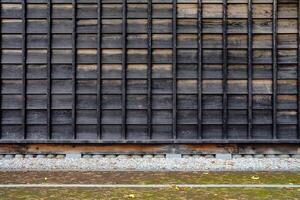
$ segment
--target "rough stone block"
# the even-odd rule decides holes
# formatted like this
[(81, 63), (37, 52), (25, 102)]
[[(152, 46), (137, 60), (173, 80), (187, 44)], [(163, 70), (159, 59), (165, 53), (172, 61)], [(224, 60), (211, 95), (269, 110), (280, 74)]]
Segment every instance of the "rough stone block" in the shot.
[(24, 158), (24, 155), (20, 154), (16, 154), (15, 157), (16, 159), (20, 159)]
[(165, 156), (160, 154), (158, 155), (154, 155), (154, 158), (165, 158)]
[(254, 157), (255, 158), (261, 159), (265, 157), (263, 154), (255, 154)]
[(7, 154), (3, 157), (6, 159), (11, 159), (15, 157), (11, 154)]
[(111, 154), (109, 155), (105, 155), (105, 158), (116, 158), (116, 155)]
[(85, 154), (81, 157), (87, 159), (93, 158), (92, 157), (92, 155), (88, 154)]
[(40, 154), (35, 157), (37, 158), (46, 158), (46, 156), (42, 154)]
[(182, 158), (182, 155), (180, 154), (166, 154), (166, 159), (177, 159)]
[(216, 154), (216, 159), (228, 160), (232, 159), (232, 154)]
[(73, 159), (81, 158), (81, 154), (71, 153), (70, 154), (66, 154), (66, 158)]
[(143, 158), (153, 158), (153, 155), (152, 155), (146, 154), (148, 155), (144, 155)]

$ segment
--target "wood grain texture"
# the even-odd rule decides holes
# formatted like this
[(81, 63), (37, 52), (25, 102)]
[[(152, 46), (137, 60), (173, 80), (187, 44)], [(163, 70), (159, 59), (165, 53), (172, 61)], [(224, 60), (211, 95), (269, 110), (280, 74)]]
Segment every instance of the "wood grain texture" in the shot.
[[(273, 75), (273, 0), (252, 0), (252, 24), (248, 24), (248, 0), (227, 0), (227, 32), (223, 35), (223, 0), (201, 0), (201, 21), (199, 21), (199, 0), (177, 0), (175, 13), (172, 0), (152, 0), (150, 21), (148, 13), (148, 0), (127, 0), (126, 9), (126, 35), (124, 31), (122, 0), (102, 0), (100, 5), (97, 0), (76, 0), (76, 18), (73, 22), (73, 13), (72, 0), (51, 0), (51, 60), (48, 56), (48, 0), (26, 0), (26, 41), (22, 36), (22, 0), (1, 0), (1, 135), (3, 140), (15, 139), (20, 141), (23, 137), (22, 126), (23, 93), (24, 88), (23, 75), (24, 53), (21, 48), (26, 46), (26, 130), (28, 139), (47, 140), (47, 101), (51, 102), (51, 135), (54, 140), (71, 140), (73, 135), (72, 126), (72, 114), (75, 119), (78, 139), (97, 140), (97, 123), (101, 122), (101, 136), (103, 140), (122, 141), (122, 127), (122, 113), (126, 112), (126, 140), (148, 140), (150, 125), (152, 140), (172, 140), (173, 117), (176, 110), (176, 134), (179, 140), (196, 140), (199, 135), (199, 96), (201, 96), (201, 139), (222, 139), (224, 83), (226, 88), (228, 114), (227, 119), (228, 139), (239, 140), (247, 140), (248, 117), (249, 83), (252, 87), (253, 140), (272, 139), (272, 125), (277, 124), (277, 139), (297, 140), (299, 117), (298, 48), (299, 19), (298, 0), (277, 0), (277, 20), (276, 48), (277, 72), (276, 119), (272, 119), (272, 100), (274, 84)], [(226, 52), (227, 71), (226, 82), (223, 77), (224, 63), (224, 53), (223, 42), (225, 34), (227, 43)], [(252, 47), (248, 48), (248, 27), (252, 27)], [(199, 23), (201, 23), (201, 60), (199, 56)], [(51, 66), (51, 83), (50, 91), (48, 86), (49, 66)], [(252, 65), (248, 66), (250, 48), (252, 52)], [(74, 42), (74, 25), (76, 25), (76, 41)], [(101, 112), (101, 119), (97, 119), (97, 110)], [(253, 75), (248, 79), (249, 66)], [(77, 101), (72, 108), (71, 101)], [(174, 12), (177, 16), (173, 24)], [(199, 66), (202, 75), (199, 79)], [(151, 28), (149, 35), (149, 25), (151, 21)], [(173, 70), (176, 65), (176, 76)], [(51, 91), (51, 97), (46, 95)], [(174, 64), (174, 51), (176, 55)]]

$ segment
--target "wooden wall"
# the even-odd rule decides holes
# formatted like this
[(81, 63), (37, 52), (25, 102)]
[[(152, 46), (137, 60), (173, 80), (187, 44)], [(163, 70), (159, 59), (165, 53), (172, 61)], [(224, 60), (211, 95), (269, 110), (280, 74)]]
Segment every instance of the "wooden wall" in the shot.
[(253, 0), (250, 7), (247, 0), (229, 0), (225, 3), (221, 0), (179, 0), (175, 3), (170, 0), (152, 0), (151, 7), (146, 0), (106, 0), (99, 1), (91, 0), (48, 0), (1, 0), (1, 142), (22, 142), (40, 140), (50, 142), (61, 140), (85, 142), (126, 141), (156, 142), (215, 141), (254, 142), (259, 140), (298, 141), (299, 137), (299, 37), (299, 2), (295, 0)]

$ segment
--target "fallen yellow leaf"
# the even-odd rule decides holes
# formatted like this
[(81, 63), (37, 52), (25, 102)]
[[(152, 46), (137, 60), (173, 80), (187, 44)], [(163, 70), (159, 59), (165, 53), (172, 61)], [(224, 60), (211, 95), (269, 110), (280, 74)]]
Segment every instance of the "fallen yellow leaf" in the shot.
[(43, 179), (46, 181), (49, 179), (46, 177)]
[(259, 180), (260, 178), (257, 176), (252, 176), (251, 179), (255, 180)]
[(135, 198), (135, 195), (133, 194), (129, 194), (128, 197), (131, 198)]

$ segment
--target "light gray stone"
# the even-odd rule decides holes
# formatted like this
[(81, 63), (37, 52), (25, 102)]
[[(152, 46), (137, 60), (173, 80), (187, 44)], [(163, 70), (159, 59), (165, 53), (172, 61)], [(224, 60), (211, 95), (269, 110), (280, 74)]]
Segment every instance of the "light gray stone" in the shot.
[(96, 154), (92, 156), (92, 157), (96, 159), (102, 158), (105, 157), (101, 154)]
[(265, 157), (263, 154), (255, 154), (254, 157), (255, 158), (261, 159)]
[(253, 158), (253, 155), (249, 154), (246, 154), (242, 157), (247, 158)]
[(14, 158), (14, 155), (10, 154), (5, 154), (4, 158), (6, 159), (10, 159)]
[(240, 154), (235, 154), (232, 156), (234, 159), (241, 158), (242, 158), (242, 155)]
[(300, 154), (295, 154), (291, 156), (293, 157), (292, 158), (300, 159)]
[(122, 159), (128, 159), (128, 155), (118, 155), (117, 158)]
[(276, 155), (272, 154), (269, 154), (265, 155), (265, 158), (276, 158)]
[(65, 157), (65, 155), (61, 154), (56, 155), (56, 158), (59, 159), (64, 159)]
[(105, 158), (116, 158), (116, 155), (110, 154), (106, 155), (105, 154)]
[(68, 153), (67, 155), (66, 153), (66, 158), (70, 159), (74, 159), (81, 158), (81, 154), (77, 153)]
[(55, 158), (55, 155), (53, 154), (48, 154), (46, 157), (50, 159)]
[(180, 154), (166, 154), (166, 159), (178, 159), (182, 157), (182, 155)]
[(31, 154), (27, 154), (23, 157), (28, 158), (33, 158), (33, 155)]
[(204, 156), (197, 154), (192, 155), (193, 158), (202, 158)]
[(85, 154), (81, 156), (83, 157), (82, 158), (88, 159), (92, 158), (92, 155), (90, 154)]
[(154, 158), (165, 158), (165, 155), (159, 154), (158, 155), (154, 155)]
[(290, 158), (290, 155), (286, 154), (282, 154), (277, 156), (280, 158), (284, 158), (282, 159)]
[(46, 158), (46, 155), (42, 154), (40, 154), (35, 157), (37, 158)]
[(216, 154), (216, 159), (228, 160), (232, 159), (232, 154)]
[(210, 159), (215, 158), (215, 156), (211, 154), (208, 154), (203, 157), (206, 158)]
[(15, 157), (16, 159), (20, 159), (24, 158), (24, 155), (20, 154), (16, 154)]
[(142, 155), (133, 155), (130, 157), (137, 159), (143, 158), (142, 157)]
[(145, 155), (144, 154), (143, 158), (153, 158), (153, 155), (149, 154)]

